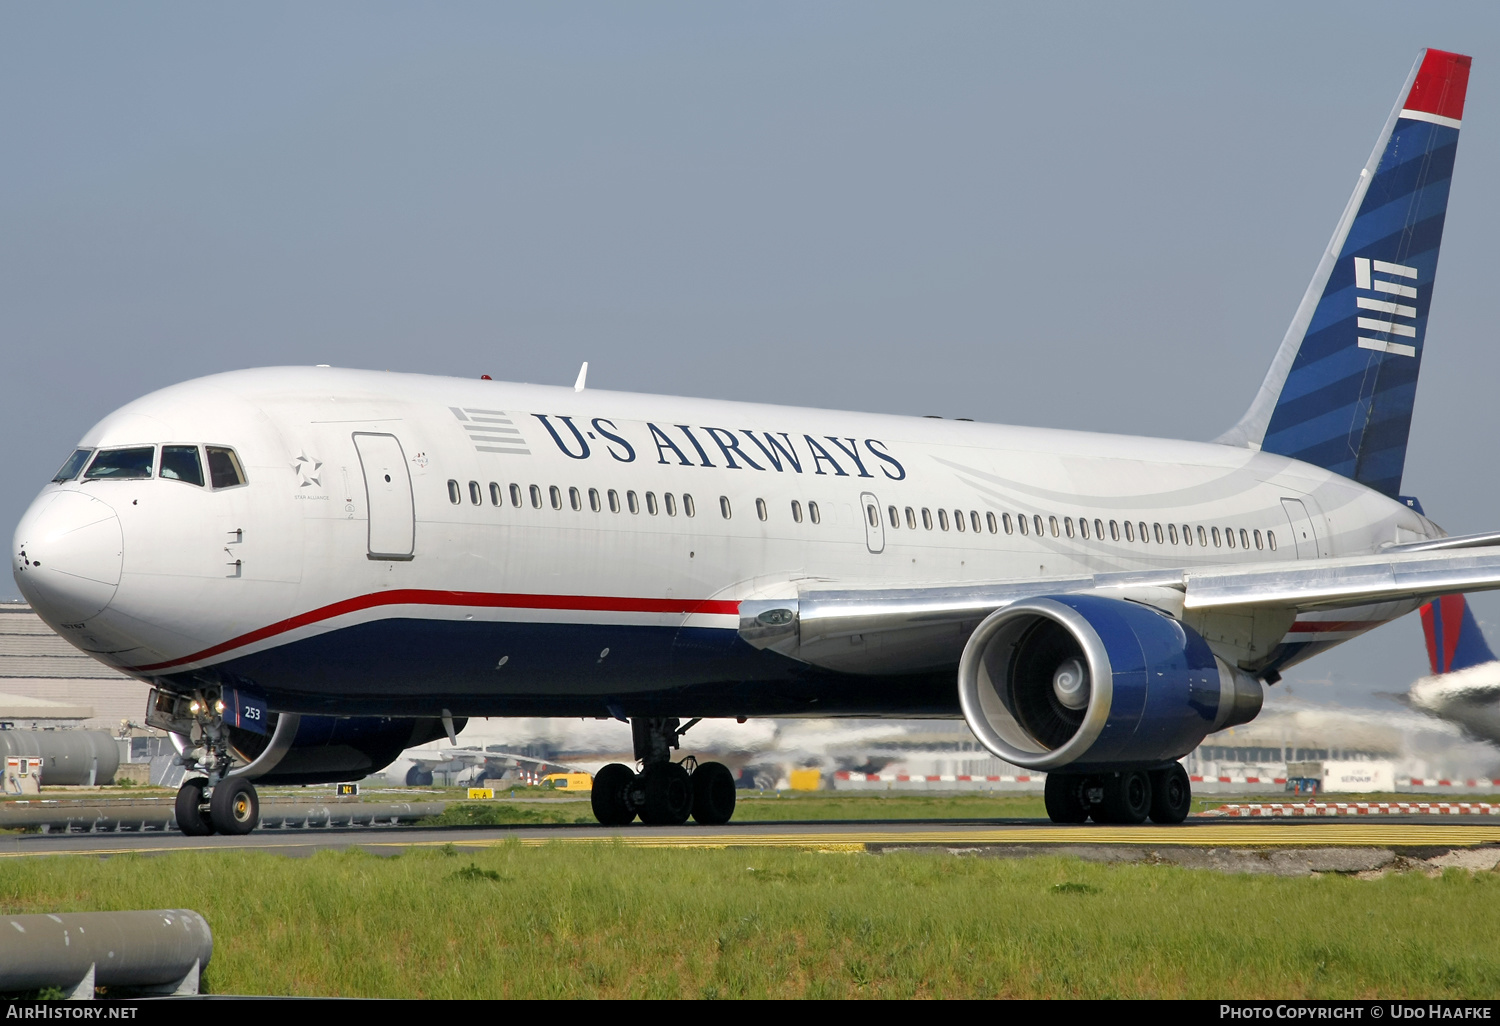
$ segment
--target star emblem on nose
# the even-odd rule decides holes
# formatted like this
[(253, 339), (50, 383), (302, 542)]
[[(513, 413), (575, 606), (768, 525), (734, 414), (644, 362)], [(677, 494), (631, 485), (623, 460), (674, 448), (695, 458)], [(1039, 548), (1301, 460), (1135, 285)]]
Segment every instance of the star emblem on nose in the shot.
[(323, 462), (306, 455), (304, 450), (291, 464), (292, 468), (299, 476), (299, 487), (305, 487), (313, 485), (322, 486), (319, 472)]

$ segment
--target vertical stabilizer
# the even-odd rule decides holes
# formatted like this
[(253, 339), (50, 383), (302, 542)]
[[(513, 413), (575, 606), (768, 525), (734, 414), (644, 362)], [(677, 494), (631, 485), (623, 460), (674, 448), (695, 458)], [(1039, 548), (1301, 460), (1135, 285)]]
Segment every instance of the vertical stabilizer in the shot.
[(1273, 452), (1324, 467), (1395, 498), (1399, 491), (1471, 60), (1468, 56), (1428, 49), (1420, 55), (1381, 134), (1257, 396), (1242, 420), (1217, 441)]
[(1437, 676), (1496, 660), (1462, 594), (1446, 596), (1425, 605), (1420, 610), (1432, 674)]

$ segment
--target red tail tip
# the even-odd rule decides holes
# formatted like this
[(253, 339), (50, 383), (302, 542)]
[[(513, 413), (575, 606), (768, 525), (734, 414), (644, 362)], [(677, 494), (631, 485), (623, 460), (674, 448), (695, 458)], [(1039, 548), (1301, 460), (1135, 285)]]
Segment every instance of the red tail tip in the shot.
[(1471, 61), (1469, 56), (1428, 48), (1404, 108), (1458, 120), (1462, 118)]

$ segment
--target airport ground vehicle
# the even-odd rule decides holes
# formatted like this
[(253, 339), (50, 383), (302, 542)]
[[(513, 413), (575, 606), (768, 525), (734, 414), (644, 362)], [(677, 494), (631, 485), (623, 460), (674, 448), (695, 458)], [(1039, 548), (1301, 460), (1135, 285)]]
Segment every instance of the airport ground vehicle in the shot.
[(963, 717), (991, 753), (1048, 775), (1048, 811), (1057, 821), (1180, 822), (1190, 805), (1190, 785), (1176, 760), (1212, 732), (1253, 718), (1283, 669), (1445, 594), (1500, 586), (1500, 533), (1451, 539), (1400, 491), (1470, 58), (1429, 49), (1415, 64), (1257, 396), (1241, 421), (1215, 442), (1203, 443), (598, 391), (472, 380), (311, 367), (234, 371), (167, 388), (126, 405), (93, 427), (16, 528), (12, 568), (23, 595), (72, 644), (157, 687), (156, 720), (179, 737), (183, 760), (200, 772), (179, 794), (179, 821), (203, 831), (253, 829), (256, 780), (327, 772), (332, 748), (374, 764), (473, 715), (612, 717), (630, 721), (639, 769), (616, 763), (598, 772), (590, 796), (601, 823), (725, 822), (733, 813), (733, 781), (724, 765), (672, 758), (700, 718), (809, 715)]

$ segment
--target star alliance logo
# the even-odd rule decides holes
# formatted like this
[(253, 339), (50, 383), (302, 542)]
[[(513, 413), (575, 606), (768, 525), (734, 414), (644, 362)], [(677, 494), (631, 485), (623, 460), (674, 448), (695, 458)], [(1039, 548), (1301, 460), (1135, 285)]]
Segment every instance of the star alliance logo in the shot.
[(290, 464), (292, 468), (299, 476), (299, 487), (306, 487), (314, 485), (321, 487), (320, 472), (322, 462), (306, 455), (305, 451)]

